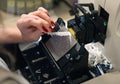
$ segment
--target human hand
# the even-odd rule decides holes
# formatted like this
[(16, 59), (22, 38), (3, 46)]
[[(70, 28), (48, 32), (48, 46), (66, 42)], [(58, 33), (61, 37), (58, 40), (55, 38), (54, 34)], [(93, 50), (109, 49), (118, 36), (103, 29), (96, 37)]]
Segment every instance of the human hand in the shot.
[(21, 33), (21, 37), (23, 42), (29, 42), (38, 40), (40, 37), (42, 35), (48, 32), (52, 32), (53, 31), (52, 26), (56, 26), (53, 24), (51, 23), (53, 23), (50, 18), (50, 16), (47, 10), (41, 7), (39, 8), (37, 9), (39, 10), (29, 13), (30, 14), (25, 14), (21, 15), (21, 16), (17, 23), (17, 27), (18, 27)]

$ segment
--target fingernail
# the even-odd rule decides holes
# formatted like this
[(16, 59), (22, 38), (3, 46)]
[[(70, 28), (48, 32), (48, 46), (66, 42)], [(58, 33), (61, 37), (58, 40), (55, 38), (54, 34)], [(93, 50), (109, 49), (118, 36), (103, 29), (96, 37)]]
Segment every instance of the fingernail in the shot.
[(49, 27), (49, 28), (51, 32), (55, 32), (55, 30), (51, 27)]
[(48, 30), (44, 27), (42, 27), (45, 32), (48, 32)]
[(57, 25), (52, 21), (51, 20), (51, 25), (55, 27)]

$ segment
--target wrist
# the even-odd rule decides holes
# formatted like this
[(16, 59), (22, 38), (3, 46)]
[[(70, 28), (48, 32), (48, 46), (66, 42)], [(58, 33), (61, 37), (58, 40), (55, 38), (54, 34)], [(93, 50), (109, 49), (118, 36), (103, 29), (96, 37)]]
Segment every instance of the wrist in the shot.
[(1, 44), (6, 43), (15, 43), (22, 42), (22, 37), (21, 33), (18, 28), (0, 28), (0, 43), (3, 43)]

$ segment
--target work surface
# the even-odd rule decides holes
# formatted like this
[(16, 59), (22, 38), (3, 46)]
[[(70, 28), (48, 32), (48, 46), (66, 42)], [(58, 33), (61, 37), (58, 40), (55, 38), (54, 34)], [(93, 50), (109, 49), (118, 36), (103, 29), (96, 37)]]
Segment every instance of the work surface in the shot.
[(108, 73), (104, 75), (100, 76), (88, 81), (81, 84), (120, 84), (120, 72), (111, 72), (113, 73)]

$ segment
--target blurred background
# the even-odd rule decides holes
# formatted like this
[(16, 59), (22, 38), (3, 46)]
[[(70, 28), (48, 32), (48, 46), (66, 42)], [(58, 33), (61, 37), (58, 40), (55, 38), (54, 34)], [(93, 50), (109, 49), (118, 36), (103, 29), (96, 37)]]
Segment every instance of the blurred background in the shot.
[(69, 10), (73, 7), (75, 6), (73, 4), (79, 1), (77, 0), (1, 0), (0, 5), (0, 27), (12, 27), (12, 28), (16, 27), (16, 23), (21, 14), (25, 13), (29, 13), (29, 12), (37, 10), (38, 7), (42, 7), (46, 8), (49, 12), (51, 16), (51, 19), (54, 21), (56, 21), (58, 17), (60, 17), (64, 19), (65, 20), (72, 18), (72, 17), (74, 17), (69, 14)]

